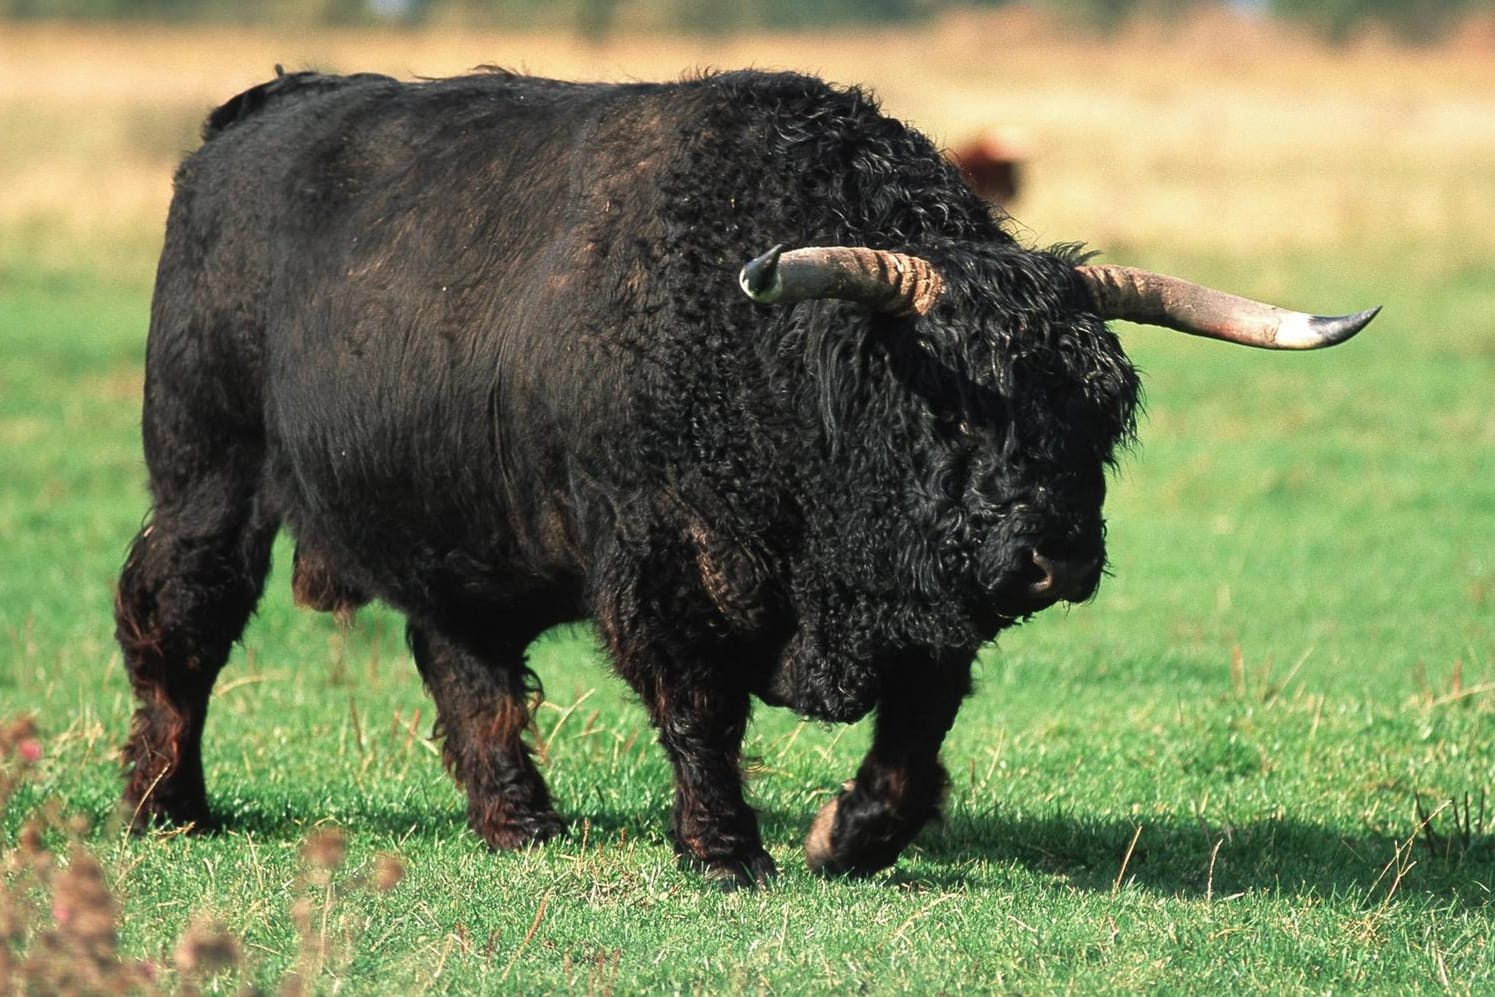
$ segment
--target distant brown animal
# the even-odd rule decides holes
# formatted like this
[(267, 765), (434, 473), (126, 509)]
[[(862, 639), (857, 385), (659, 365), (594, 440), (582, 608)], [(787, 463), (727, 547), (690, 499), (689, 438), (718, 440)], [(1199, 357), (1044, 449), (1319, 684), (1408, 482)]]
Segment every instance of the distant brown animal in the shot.
[(947, 158), (958, 167), (965, 182), (984, 200), (997, 205), (1011, 204), (1020, 192), (1025, 161), (1027, 157), (1025, 149), (1012, 138), (992, 133), (986, 133), (971, 138), (946, 152)]

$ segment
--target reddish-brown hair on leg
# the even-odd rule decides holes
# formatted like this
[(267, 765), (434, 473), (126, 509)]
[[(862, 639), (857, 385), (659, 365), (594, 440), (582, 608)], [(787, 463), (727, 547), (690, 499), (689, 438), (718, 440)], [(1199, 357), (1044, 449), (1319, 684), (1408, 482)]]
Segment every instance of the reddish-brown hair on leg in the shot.
[(526, 736), (532, 733), (534, 706), (538, 705), (540, 689), (536, 676), (523, 665), (523, 648), (527, 641), (509, 643), (506, 650), (487, 648), (484, 653), (413, 625), (408, 636), (417, 665), (438, 709), (437, 734), (442, 740), (443, 761), (450, 775), (466, 793), (468, 825), (493, 849), (514, 849), (549, 839), (565, 831), (565, 823), (553, 808), (547, 787), (535, 764)]
[(137, 706), (121, 756), (126, 776), (124, 803), (133, 826), (144, 827), (156, 821), (205, 829), (214, 824), (206, 799), (201, 756), (201, 740), (212, 686), (259, 598), (276, 523), (259, 521), (242, 505), (204, 503), (198, 508), (221, 512), (218, 532), (190, 537), (171, 514), (161, 514), (135, 538), (123, 568), (115, 601), (116, 634)]

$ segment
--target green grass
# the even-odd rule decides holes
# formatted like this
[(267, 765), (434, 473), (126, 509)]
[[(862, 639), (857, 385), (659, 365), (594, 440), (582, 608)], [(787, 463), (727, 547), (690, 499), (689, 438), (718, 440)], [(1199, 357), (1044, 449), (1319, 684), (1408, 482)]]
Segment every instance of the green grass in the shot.
[[(988, 649), (945, 755), (953, 780), (945, 822), (926, 831), (893, 872), (859, 883), (812, 877), (798, 849), (811, 815), (855, 769), (869, 730), (804, 725), (780, 711), (760, 710), (749, 738), (753, 795), (782, 878), (765, 892), (723, 895), (676, 868), (663, 834), (670, 798), (668, 768), (637, 706), (601, 662), (586, 628), (550, 633), (531, 652), (550, 699), (538, 718), (551, 788), (575, 825), (571, 837), (527, 854), (489, 855), (465, 829), (460, 801), (428, 739), (432, 714), (391, 613), (366, 609), (351, 630), (290, 607), (285, 546), (260, 613), (215, 695), (205, 750), (211, 799), (231, 830), (213, 837), (121, 833), (115, 753), (129, 723), (129, 694), (111, 634), (112, 581), (146, 506), (138, 441), (138, 392), (148, 289), (79, 272), (0, 271), (0, 719), (34, 712), (47, 754), (9, 798), (0, 826), (5, 896), (37, 902), (38, 917), (5, 945), (33, 952), (51, 921), (35, 880), (20, 870), (20, 827), (37, 819), (58, 856), (72, 837), (101, 858), (120, 906), (120, 951), (151, 962), (166, 989), (187, 981), (176, 941), (189, 924), (211, 916), (241, 941), (236, 968), (202, 986), (274, 988), (299, 972), (319, 991), (847, 991), (1123, 990), (1490, 991), (1495, 981), (1495, 447), (1494, 267), (1475, 263), (1419, 269), (1408, 260), (1286, 260), (1259, 274), (1240, 260), (1147, 260), (1258, 294), (1279, 282), (1330, 308), (1384, 301), (1387, 312), (1356, 342), (1321, 355), (1270, 356), (1130, 327), (1124, 333), (1148, 380), (1142, 446), (1125, 460), (1109, 505), (1114, 575), (1093, 604), (1049, 613)], [(308, 834), (328, 824), (346, 831), (348, 861), (327, 871), (301, 855)], [(369, 882), (379, 854), (398, 854), (406, 876), (390, 890)]]

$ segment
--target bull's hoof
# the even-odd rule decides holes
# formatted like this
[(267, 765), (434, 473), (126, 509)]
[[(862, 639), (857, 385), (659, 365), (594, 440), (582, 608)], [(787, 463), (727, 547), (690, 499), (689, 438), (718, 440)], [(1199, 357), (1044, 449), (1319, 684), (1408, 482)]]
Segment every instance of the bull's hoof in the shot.
[(708, 882), (717, 884), (724, 892), (765, 887), (779, 874), (776, 865), (767, 852), (761, 852), (746, 859), (703, 859), (693, 855), (681, 854), (678, 859), (682, 867), (701, 874)]
[[(812, 871), (824, 876), (865, 877), (892, 866), (911, 834), (890, 839), (886, 838), (886, 815), (882, 806), (851, 795), (853, 783), (846, 783), (842, 794), (824, 806), (816, 816), (805, 839), (806, 863)], [(877, 816), (868, 820), (868, 810)]]
[(512, 851), (542, 844), (566, 833), (568, 828), (566, 821), (553, 811), (521, 816), (508, 815), (502, 820), (474, 820), (470, 822), (474, 830), (494, 851)]
[(836, 862), (832, 837), (839, 801), (839, 797), (825, 805), (817, 814), (806, 837), (805, 844), (805, 851), (807, 863), (811, 871), (824, 875), (838, 875), (845, 871)]
[(156, 830), (170, 828), (195, 833), (211, 833), (220, 829), (220, 825), (209, 809), (206, 800), (170, 800), (152, 795), (143, 800), (127, 795), (121, 800), (120, 811), (133, 834), (144, 834)]

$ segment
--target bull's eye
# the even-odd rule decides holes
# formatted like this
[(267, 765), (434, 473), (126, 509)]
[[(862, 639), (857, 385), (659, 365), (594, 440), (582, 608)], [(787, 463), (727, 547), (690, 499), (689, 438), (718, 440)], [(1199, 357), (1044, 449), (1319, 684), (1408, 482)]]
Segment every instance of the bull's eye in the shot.
[(971, 426), (969, 421), (959, 409), (950, 409), (938, 406), (933, 406), (932, 411), (937, 421), (943, 426), (961, 435), (967, 436), (971, 435)]
[(970, 436), (970, 420), (965, 417), (956, 409), (933, 407), (934, 420), (951, 436)]

